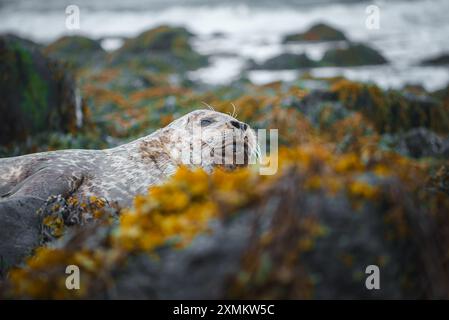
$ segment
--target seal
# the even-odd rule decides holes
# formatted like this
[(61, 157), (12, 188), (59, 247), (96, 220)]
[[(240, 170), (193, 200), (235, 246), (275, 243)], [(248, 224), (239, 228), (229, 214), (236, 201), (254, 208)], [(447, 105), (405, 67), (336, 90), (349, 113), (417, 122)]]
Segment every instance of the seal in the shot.
[[(245, 166), (256, 157), (258, 148), (255, 133), (248, 125), (229, 115), (211, 110), (201, 109), (189, 113), (147, 136), (114, 148), (102, 150), (65, 150), (39, 153), (16, 157), (0, 159), (0, 215), (2, 210), (2, 201), (10, 207), (15, 200), (22, 203), (34, 204), (25, 211), (39, 209), (39, 204), (43, 204), (51, 195), (74, 196), (81, 199), (93, 196), (102, 198), (121, 207), (130, 206), (135, 195), (145, 193), (149, 186), (161, 183), (174, 173), (179, 166), (201, 167), (210, 172), (216, 165), (231, 169), (240, 166)], [(242, 159), (238, 163), (237, 158)]]
[(50, 196), (75, 197), (84, 203), (84, 199), (93, 196), (104, 199), (111, 205), (117, 204), (120, 208), (130, 206), (134, 197), (147, 191), (148, 187), (162, 182), (175, 172), (180, 165), (203, 168), (209, 172), (217, 166), (232, 168), (247, 165), (258, 152), (258, 148), (253, 130), (247, 125), (228, 115), (210, 110), (196, 110), (174, 121), (166, 127), (158, 130), (150, 135), (111, 149), (99, 150), (65, 150), (39, 153), (10, 158), (0, 159), (0, 276), (10, 267), (18, 263), (35, 248), (42, 244), (42, 215), (35, 213), (46, 204)]

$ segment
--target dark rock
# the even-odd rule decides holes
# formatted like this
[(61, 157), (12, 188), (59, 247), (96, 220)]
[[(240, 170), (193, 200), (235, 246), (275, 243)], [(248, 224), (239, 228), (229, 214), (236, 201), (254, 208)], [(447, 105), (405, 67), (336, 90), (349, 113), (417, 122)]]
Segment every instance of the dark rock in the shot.
[(331, 91), (335, 93), (335, 99), (340, 102), (348, 109), (361, 112), (367, 119), (373, 123), (378, 132), (383, 133), (392, 133), (408, 131), (414, 128), (423, 127), (427, 128), (440, 134), (445, 134), (449, 133), (448, 105), (443, 104), (434, 97), (426, 95), (420, 96), (397, 90), (392, 90), (384, 91), (375, 85), (369, 84), (365, 84), (344, 80), (338, 80), (332, 86)]
[(344, 48), (331, 49), (326, 52), (320, 62), (324, 66), (353, 66), (374, 65), (378, 65), (387, 63), (387, 60), (377, 51), (363, 44), (350, 44), (348, 47)]
[(447, 53), (439, 56), (423, 60), (421, 63), (423, 65), (433, 66), (444, 65), (448, 65), (449, 63), (449, 54)]
[[(366, 173), (356, 178), (377, 189), (377, 197), (357, 198), (361, 205), (345, 190), (331, 196), (325, 190), (311, 190), (304, 187), (308, 175), (297, 170), (288, 171), (265, 196), (255, 203), (228, 216), (223, 216), (210, 222), (211, 232), (197, 236), (185, 249), (175, 249), (168, 243), (150, 254), (143, 252), (129, 253), (122, 262), (112, 269), (98, 270), (103, 275), (91, 278), (87, 298), (157, 299), (217, 299), (221, 298), (244, 299), (287, 299), (313, 298), (320, 299), (367, 299), (371, 298), (392, 299), (445, 298), (449, 292), (449, 274), (444, 265), (447, 243), (441, 232), (444, 218), (442, 212), (435, 215), (430, 215), (427, 207), (416, 202), (411, 192), (405, 190), (401, 182), (393, 178), (381, 178), (373, 174)], [(113, 228), (97, 225), (74, 229), (54, 245), (68, 253), (76, 254), (77, 250), (94, 249), (107, 250), (108, 240)], [(380, 268), (380, 290), (369, 290), (365, 287), (366, 269), (371, 264)], [(59, 266), (53, 266), (51, 273), (60, 270)]]
[(400, 139), (397, 148), (400, 152), (408, 155), (415, 158), (428, 157), (437, 157), (442, 154), (443, 148), (443, 140), (436, 134), (430, 130), (423, 128), (415, 128), (403, 134)]
[(212, 234), (208, 236), (199, 236), (186, 248), (182, 250), (174, 250), (167, 248), (158, 251), (159, 259), (155, 259), (143, 254), (131, 258), (124, 269), (118, 272), (116, 287), (117, 296), (108, 298), (131, 299), (205, 299), (221, 299), (225, 292), (228, 279), (240, 269), (240, 259), (249, 240), (251, 233), (251, 221), (255, 218), (250, 215), (244, 215), (226, 223), (216, 221), (211, 224)]
[(28, 41), (13, 36), (5, 35), (0, 37), (0, 94), (2, 98), (0, 102), (0, 144), (7, 145), (12, 144), (16, 141), (22, 141), (32, 134), (51, 131), (70, 132), (75, 132), (77, 128), (76, 111), (75, 87), (73, 78), (61, 64), (42, 55), (37, 46)]
[(153, 71), (164, 72), (171, 72), (175, 71), (182, 72), (195, 69), (207, 65), (207, 57), (201, 55), (194, 51), (189, 42), (194, 35), (184, 28), (177, 28), (166, 26), (161, 26), (142, 33), (135, 38), (132, 38), (125, 41), (122, 47), (113, 53), (112, 60), (114, 64), (125, 64), (131, 67), (147, 67)]
[(39, 206), (43, 204), (43, 201), (29, 197), (31, 198), (9, 199), (4, 199), (0, 198), (0, 277), (2, 272), (15, 265), (21, 262), (21, 260), (32, 252), (40, 243), (40, 234), (41, 218), (37, 214), (33, 214)]
[(307, 68), (311, 68), (316, 66), (316, 62), (312, 60), (305, 54), (300, 54), (284, 53), (280, 55), (271, 58), (260, 64), (254, 62), (250, 62), (249, 69), (272, 70), (299, 69)]
[(283, 43), (292, 42), (313, 41), (317, 42), (318, 41), (343, 41), (347, 40), (347, 39), (343, 32), (328, 25), (320, 23), (313, 26), (304, 33), (300, 33), (290, 34), (284, 37)]
[(45, 53), (54, 58), (67, 62), (70, 66), (79, 67), (95, 63), (96, 64), (103, 62), (105, 52), (102, 48), (99, 42), (83, 36), (64, 36), (44, 48)]
[[(424, 212), (412, 205), (412, 201), (402, 189), (399, 181), (380, 179), (371, 179), (386, 195), (378, 204), (373, 203), (356, 208), (348, 197), (342, 194), (330, 198), (323, 193), (298, 190), (300, 176), (294, 173), (281, 181), (276, 190), (258, 207), (245, 210), (229, 221), (215, 221), (212, 227), (213, 233), (199, 237), (183, 250), (163, 249), (157, 252), (158, 260), (143, 254), (129, 259), (125, 267), (117, 271), (115, 294), (108, 298), (166, 299), (243, 298), (249, 299), (272, 298), (358, 299), (378, 298), (391, 299), (443, 297), (448, 293), (447, 281), (448, 276), (442, 264), (441, 254), (444, 250), (435, 239), (436, 223)], [(381, 290), (367, 290), (365, 286), (367, 265), (378, 265), (381, 273)], [(398, 206), (403, 209), (404, 217), (400, 222), (391, 222), (390, 210)], [(397, 234), (404, 228), (411, 231), (407, 236)], [(264, 236), (272, 235), (270, 242), (262, 240)], [(299, 250), (298, 243), (310, 244)], [(317, 228), (325, 231), (317, 233)]]

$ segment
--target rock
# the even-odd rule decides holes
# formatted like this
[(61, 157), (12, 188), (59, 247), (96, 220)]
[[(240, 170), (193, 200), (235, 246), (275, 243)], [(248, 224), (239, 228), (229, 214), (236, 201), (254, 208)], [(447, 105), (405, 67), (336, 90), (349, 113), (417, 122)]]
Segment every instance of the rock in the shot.
[(153, 259), (146, 254), (142, 254), (131, 258), (128, 262), (126, 267), (119, 271), (115, 291), (118, 294), (107, 298), (118, 299), (205, 299), (219, 299), (223, 297), (229, 277), (238, 272), (240, 267), (240, 260), (245, 248), (250, 240), (252, 216), (243, 215), (227, 223), (216, 221), (211, 224), (211, 236), (200, 236), (194, 240), (192, 244), (180, 251), (164, 248), (158, 251), (159, 259)]
[(39, 50), (38, 46), (30, 42), (11, 35), (2, 35), (0, 39), (0, 94), (2, 98), (0, 102), (0, 145), (10, 145), (17, 141), (23, 141), (32, 134), (52, 131), (67, 132), (75, 132), (77, 128), (77, 117), (74, 79), (70, 73), (59, 63), (44, 56)]
[(340, 67), (347, 66), (378, 65), (387, 63), (387, 60), (377, 51), (363, 44), (350, 44), (348, 47), (344, 48), (331, 49), (325, 52), (323, 57), (320, 62), (321, 66), (336, 66)]
[(207, 57), (201, 55), (194, 51), (190, 45), (190, 41), (193, 36), (187, 29), (179, 27), (160, 26), (142, 33), (135, 38), (132, 38), (125, 41), (122, 47), (113, 54), (112, 60), (114, 64), (126, 64), (131, 67), (147, 67), (154, 71), (161, 72), (171, 72), (175, 71), (182, 72), (195, 69), (207, 65)]
[(422, 65), (433, 66), (444, 65), (448, 65), (449, 63), (449, 53), (446, 53), (441, 55), (427, 59), (423, 60), (421, 63)]
[(440, 156), (443, 150), (443, 141), (440, 137), (430, 130), (421, 127), (413, 129), (403, 134), (400, 139), (397, 148), (400, 152), (408, 155), (415, 158), (428, 157), (436, 157)]
[(103, 61), (105, 52), (102, 48), (99, 42), (83, 36), (64, 36), (44, 48), (44, 52), (48, 55), (54, 58), (67, 62), (70, 66), (78, 68), (79, 67), (91, 64), (97, 64)]
[(293, 42), (312, 41), (318, 42), (316, 41), (343, 41), (347, 40), (347, 39), (343, 32), (328, 25), (320, 23), (313, 26), (303, 33), (290, 34), (284, 37), (283, 43)]
[(11, 200), (0, 198), (0, 279), (2, 273), (11, 267), (21, 262), (21, 260), (32, 252), (40, 243), (40, 234), (41, 218), (36, 214), (32, 214), (36, 208), (43, 204), (43, 201), (33, 198), (24, 198)]
[(419, 96), (398, 90), (392, 90), (384, 91), (375, 85), (358, 83), (346, 80), (338, 80), (333, 83), (331, 90), (335, 95), (335, 100), (339, 101), (348, 109), (361, 112), (366, 118), (373, 123), (379, 133), (387, 133), (404, 132), (414, 128), (423, 127), (427, 128), (440, 134), (445, 134), (449, 133), (449, 128), (448, 105), (443, 104), (435, 98), (430, 96)]
[[(444, 251), (444, 245), (436, 245), (438, 225), (429, 215), (412, 205), (412, 200), (398, 181), (374, 178), (369, 179), (382, 190), (382, 206), (377, 206), (374, 201), (355, 208), (352, 201), (344, 193), (330, 197), (323, 193), (296, 189), (301, 185), (301, 174), (293, 173), (282, 179), (276, 189), (265, 200), (263, 204), (242, 211), (231, 219), (215, 221), (211, 224), (211, 233), (197, 237), (185, 250), (174, 250), (167, 247), (157, 251), (157, 260), (146, 254), (130, 257), (125, 266), (115, 271), (116, 286), (114, 291), (101, 298), (156, 299), (218, 299), (227, 298), (238, 299), (283, 298), (298, 299), (303, 298), (326, 299), (364, 299), (373, 298), (394, 299), (441, 298), (448, 294), (447, 275), (441, 257)], [(378, 265), (381, 271), (381, 290), (367, 290), (365, 286), (365, 268), (370, 265)], [(403, 215), (400, 221), (394, 219), (394, 208), (401, 208)], [(406, 234), (402, 234), (403, 230), (410, 230)]]
[(316, 66), (316, 63), (312, 60), (305, 54), (300, 54), (284, 53), (277, 56), (271, 58), (260, 64), (254, 62), (250, 62), (250, 69), (269, 70), (275, 70), (296, 69), (311, 68)]

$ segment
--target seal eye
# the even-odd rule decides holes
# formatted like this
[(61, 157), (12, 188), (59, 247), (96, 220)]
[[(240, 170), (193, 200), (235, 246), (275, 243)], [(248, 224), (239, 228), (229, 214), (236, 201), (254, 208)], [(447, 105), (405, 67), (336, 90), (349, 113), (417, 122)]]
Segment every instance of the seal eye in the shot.
[(201, 122), (201, 127), (205, 127), (208, 126), (213, 123), (213, 120), (211, 119), (202, 119)]

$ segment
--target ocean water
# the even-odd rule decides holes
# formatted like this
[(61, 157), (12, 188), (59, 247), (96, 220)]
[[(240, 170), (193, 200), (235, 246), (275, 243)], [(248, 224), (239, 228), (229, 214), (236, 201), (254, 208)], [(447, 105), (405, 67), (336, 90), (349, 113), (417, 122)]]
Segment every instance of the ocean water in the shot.
[[(121, 45), (120, 37), (134, 36), (147, 29), (162, 24), (185, 26), (198, 35), (193, 44), (199, 52), (211, 55), (211, 66), (189, 73), (190, 78), (213, 84), (226, 84), (240, 77), (247, 59), (262, 61), (283, 52), (304, 52), (314, 58), (320, 58), (329, 44), (307, 44), (281, 45), (281, 39), (285, 34), (302, 31), (314, 23), (325, 22), (335, 26), (344, 31), (351, 40), (364, 42), (379, 50), (391, 63), (384, 66), (347, 68), (317, 68), (311, 70), (312, 75), (321, 76), (343, 75), (351, 79), (376, 83), (385, 88), (399, 88), (406, 84), (420, 84), (430, 90), (435, 90), (446, 86), (449, 82), (449, 67), (424, 67), (419, 65), (420, 61), (449, 51), (449, 4), (449, 0), (339, 1), (284, 0), (280, 1), (254, 0), (237, 1), (199, 0), (75, 0), (52, 0), (44, 1), (22, 0), (0, 0), (0, 32), (11, 32), (45, 44), (65, 34), (81, 34), (96, 38), (107, 38), (101, 43), (106, 50), (113, 50)], [(277, 80), (293, 81), (301, 72), (293, 70), (275, 71), (254, 71), (247, 74), (251, 81), (260, 84)], [(80, 30), (70, 31), (65, 26), (65, 7), (71, 4), (79, 5), (80, 11)], [(367, 18), (366, 7), (374, 4), (380, 8), (380, 29), (371, 31), (364, 25)]]

